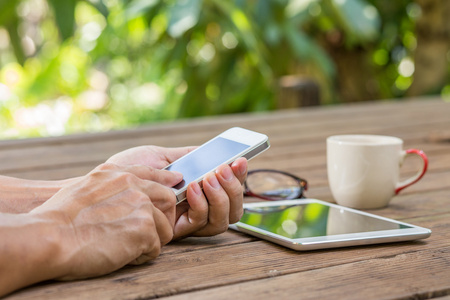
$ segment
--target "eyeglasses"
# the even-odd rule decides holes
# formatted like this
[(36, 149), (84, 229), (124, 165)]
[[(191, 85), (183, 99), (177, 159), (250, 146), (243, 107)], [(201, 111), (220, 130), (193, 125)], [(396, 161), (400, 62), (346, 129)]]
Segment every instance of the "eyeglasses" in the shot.
[(289, 173), (281, 171), (268, 169), (258, 169), (249, 171), (245, 182), (244, 183), (244, 195), (272, 201), (296, 199), (299, 198), (304, 198), (304, 192), (308, 187), (307, 181)]

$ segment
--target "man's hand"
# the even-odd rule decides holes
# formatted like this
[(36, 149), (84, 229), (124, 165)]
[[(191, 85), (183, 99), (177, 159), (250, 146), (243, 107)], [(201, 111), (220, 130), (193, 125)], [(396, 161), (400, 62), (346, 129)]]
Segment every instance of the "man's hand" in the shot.
[(4, 195), (9, 201), (10, 191), (14, 192), (13, 202), (20, 200), (20, 206), (3, 206), (5, 213), (0, 212), (0, 237), (7, 245), (0, 248), (0, 296), (24, 286), (50, 279), (65, 280), (92, 277), (109, 273), (127, 264), (141, 264), (159, 255), (161, 247), (173, 239), (191, 235), (201, 236), (218, 234), (226, 230), (229, 223), (236, 222), (242, 214), (243, 191), (241, 186), (247, 175), (247, 163), (245, 159), (239, 159), (230, 166), (224, 165), (219, 167), (216, 173), (208, 174), (204, 179), (202, 191), (197, 183), (191, 183), (187, 191), (187, 200), (176, 207), (176, 196), (170, 188), (183, 180), (180, 173), (160, 170), (175, 160), (188, 153), (197, 147), (171, 148), (145, 146), (127, 150), (111, 157), (108, 161), (84, 176), (56, 182), (28, 181), (0, 176), (0, 186), (6, 191)]
[(169, 242), (173, 236), (173, 228), (175, 220), (175, 196), (171, 189), (163, 185), (172, 185), (178, 183), (181, 179), (181, 175), (166, 171), (158, 170), (143, 166), (135, 166), (121, 167), (108, 163), (99, 166), (75, 184), (62, 189), (41, 206), (33, 210), (31, 214), (38, 215), (46, 219), (58, 220), (61, 230), (62, 264), (63, 268), (57, 279), (64, 280), (91, 277), (109, 273), (129, 263), (140, 264), (152, 259), (159, 255), (162, 246)]
[[(203, 181), (203, 192), (197, 183), (191, 183), (188, 188), (187, 193), (187, 199), (176, 206), (176, 222), (174, 232), (174, 239), (191, 235), (200, 236), (208, 236), (218, 234), (227, 230), (228, 224), (237, 222), (243, 214), (243, 189), (242, 185), (246, 178), (247, 174), (247, 161), (243, 157), (234, 162), (231, 166), (223, 165), (219, 167), (215, 173), (208, 174)], [(142, 164), (156, 168), (161, 169), (165, 167), (177, 159), (185, 155), (197, 147), (165, 148), (153, 146), (142, 146), (123, 151), (111, 157), (107, 162), (112, 162), (118, 164)], [(165, 184), (156, 179), (158, 183)]]
[(174, 161), (183, 156), (187, 154), (198, 147), (194, 146), (190, 147), (170, 148), (167, 148), (155, 146), (138, 146), (140, 147), (131, 148), (124, 151), (118, 153), (109, 158), (107, 162), (113, 163), (119, 165), (142, 165), (149, 166), (156, 169), (162, 169)]
[(187, 192), (187, 199), (183, 202), (177, 205), (177, 221), (175, 225), (174, 239), (190, 235), (199, 236), (209, 236), (218, 234), (224, 232), (228, 229), (228, 225), (237, 222), (242, 217), (243, 211), (243, 189), (242, 185), (247, 176), (247, 160), (243, 157), (234, 162), (231, 166), (225, 165), (221, 165), (215, 173), (211, 173), (206, 176), (203, 181), (203, 193), (198, 184), (194, 182), (189, 185)]

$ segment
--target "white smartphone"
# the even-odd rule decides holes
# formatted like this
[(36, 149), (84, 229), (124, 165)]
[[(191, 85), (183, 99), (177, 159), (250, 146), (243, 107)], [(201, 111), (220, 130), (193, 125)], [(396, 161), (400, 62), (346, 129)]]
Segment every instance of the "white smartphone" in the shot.
[(215, 137), (191, 152), (170, 164), (164, 169), (172, 171), (177, 171), (183, 173), (183, 181), (172, 188), (177, 196), (177, 204), (185, 199), (187, 187), (189, 183), (195, 181), (201, 183), (204, 176), (210, 172), (214, 172), (216, 168), (223, 164), (230, 164), (238, 158), (244, 157), (249, 160), (259, 154), (266, 150), (270, 147), (269, 141), (266, 135), (238, 127), (234, 127), (229, 129)]
[(314, 199), (300, 199), (271, 202), (244, 203), (244, 214), (240, 222), (230, 225), (231, 228), (284, 246), (298, 251), (363, 245), (407, 241), (426, 238), (430, 236), (431, 230), (391, 219), (349, 208)]

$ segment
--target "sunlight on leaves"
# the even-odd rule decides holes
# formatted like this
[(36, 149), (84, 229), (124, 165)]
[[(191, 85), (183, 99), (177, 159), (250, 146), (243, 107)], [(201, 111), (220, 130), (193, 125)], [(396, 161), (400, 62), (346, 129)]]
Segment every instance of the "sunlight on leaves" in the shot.
[(377, 10), (374, 6), (359, 0), (332, 0), (330, 2), (346, 31), (353, 35), (355, 39), (366, 41), (374, 40), (378, 36), (380, 25), (380, 18)]
[[(313, 80), (320, 88), (320, 104), (338, 103), (343, 100), (341, 83), (353, 81), (367, 76), (366, 81), (356, 84), (372, 97), (386, 98), (401, 97), (407, 94), (419, 69), (414, 53), (420, 47), (414, 25), (425, 14), (420, 5), (410, 0), (381, 2), (370, 0), (289, 0), (283, 1), (159, 0), (0, 0), (0, 138), (10, 138), (66, 134), (82, 131), (108, 130), (165, 120), (250, 111), (274, 110), (277, 106), (280, 79), (288, 74)], [(347, 73), (350, 68), (364, 67), (364, 76)], [(443, 96), (448, 94), (448, 85), (435, 90)], [(52, 114), (62, 114), (59, 119)]]
[(183, 35), (187, 31), (193, 27), (197, 24), (201, 8), (201, 0), (179, 0), (181, 1), (176, 1), (174, 7), (170, 11), (170, 16), (169, 21), (168, 32), (172, 37), (177, 38)]

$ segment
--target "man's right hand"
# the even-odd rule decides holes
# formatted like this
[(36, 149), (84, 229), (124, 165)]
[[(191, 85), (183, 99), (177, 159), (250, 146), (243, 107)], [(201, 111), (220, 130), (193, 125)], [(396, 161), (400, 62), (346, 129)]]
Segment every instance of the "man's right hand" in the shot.
[(127, 264), (141, 264), (157, 257), (161, 251), (161, 247), (172, 239), (175, 220), (176, 196), (168, 186), (172, 186), (182, 180), (183, 175), (163, 170), (159, 170), (144, 166), (118, 166), (109, 162), (98, 167), (75, 183), (62, 189), (42, 205), (31, 211), (30, 214), (38, 216), (43, 219), (55, 220), (58, 227), (61, 248), (59, 252), (61, 256), (54, 259), (59, 259), (57, 279), (66, 280), (93, 277), (109, 273), (122, 267)]

